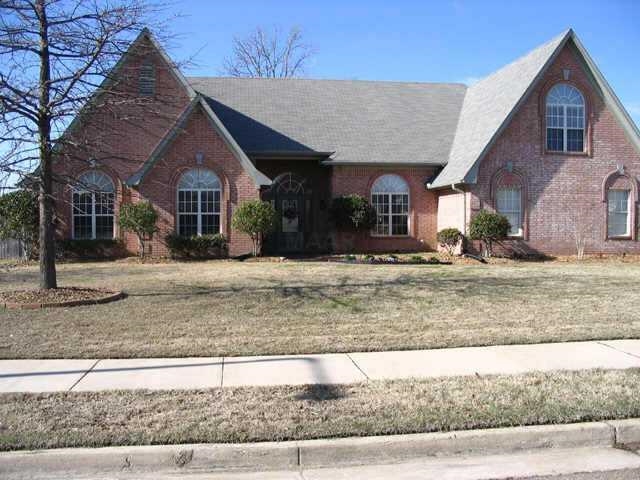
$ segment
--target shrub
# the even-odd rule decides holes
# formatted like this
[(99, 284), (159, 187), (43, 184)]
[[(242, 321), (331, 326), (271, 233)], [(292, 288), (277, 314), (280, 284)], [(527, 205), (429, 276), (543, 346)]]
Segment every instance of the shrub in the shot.
[(453, 255), (456, 248), (462, 239), (463, 236), (459, 229), (455, 228), (446, 228), (439, 231), (437, 235), (437, 240), (440, 245), (444, 247), (449, 255)]
[(122, 257), (126, 254), (122, 242), (116, 239), (64, 239), (56, 242), (59, 257), (70, 259), (96, 259)]
[(183, 236), (176, 233), (170, 233), (165, 239), (165, 243), (172, 258), (177, 258), (181, 259), (188, 258), (193, 259), (216, 258), (220, 258), (227, 255), (227, 241), (223, 234), (217, 234), (197, 236)]
[(423, 256), (419, 255), (411, 255), (409, 259), (411, 263), (421, 264), (427, 262), (425, 258)]
[(34, 193), (25, 190), (22, 190), (0, 195), (0, 239), (16, 239), (23, 243), (26, 258), (34, 256), (38, 242), (39, 228), (39, 213), (37, 197)]
[(330, 209), (330, 215), (337, 230), (346, 231), (365, 231), (370, 229), (376, 224), (377, 218), (376, 210), (370, 205), (366, 198), (356, 194), (344, 195), (333, 199)]
[(139, 244), (139, 254), (141, 258), (145, 255), (144, 243), (145, 239), (151, 239), (153, 235), (157, 230), (156, 223), (159, 216), (151, 203), (147, 201), (143, 201), (136, 204), (123, 204), (120, 209), (119, 220), (120, 228), (124, 231), (128, 231), (132, 232), (137, 236)]
[(473, 219), (470, 224), (469, 234), (472, 240), (480, 240), (484, 247), (484, 256), (491, 257), (493, 253), (493, 246), (494, 242), (498, 242), (506, 238), (510, 230), (510, 225), (508, 219), (504, 216), (497, 213), (492, 213), (482, 209)]
[(271, 203), (265, 201), (255, 200), (252, 200), (241, 203), (233, 214), (232, 223), (233, 228), (248, 235), (251, 239), (253, 244), (253, 255), (257, 256), (261, 254), (263, 241), (264, 237), (275, 230), (277, 223), (277, 212)]

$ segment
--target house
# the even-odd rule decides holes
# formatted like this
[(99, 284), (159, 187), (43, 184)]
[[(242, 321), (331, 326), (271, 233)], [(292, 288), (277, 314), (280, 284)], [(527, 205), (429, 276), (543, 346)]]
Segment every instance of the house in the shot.
[[(269, 238), (265, 247), (277, 254), (328, 249), (370, 251), (404, 251), (436, 249), (436, 232), (449, 226), (465, 232), (472, 217), (482, 209), (496, 210), (509, 218), (512, 233), (504, 248), (521, 253), (575, 254), (576, 237), (584, 238), (588, 252), (640, 252), (637, 223), (640, 164), (640, 132), (575, 34), (569, 30), (470, 87), (460, 84), (294, 79), (185, 78), (147, 30), (137, 38), (115, 68), (109, 82), (119, 82), (115, 89), (130, 94), (137, 102), (94, 101), (69, 128), (66, 137), (74, 139), (57, 151), (65, 160), (56, 162), (58, 235), (63, 238), (89, 239), (122, 238), (133, 252), (137, 247), (135, 239), (118, 231), (116, 218), (121, 204), (147, 198), (159, 211), (158, 233), (152, 243), (153, 255), (165, 254), (164, 236), (175, 231), (183, 235), (225, 234), (232, 256), (250, 251), (250, 239), (230, 228), (233, 211), (244, 200), (260, 198), (272, 201), (283, 220), (277, 232)], [(362, 235), (334, 234), (327, 214), (332, 197), (353, 193), (367, 197), (380, 214), (374, 230)]]

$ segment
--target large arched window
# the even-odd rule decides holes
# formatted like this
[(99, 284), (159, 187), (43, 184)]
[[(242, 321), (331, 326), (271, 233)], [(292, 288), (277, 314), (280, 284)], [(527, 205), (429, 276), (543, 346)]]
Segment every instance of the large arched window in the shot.
[(585, 144), (585, 101), (581, 92), (571, 85), (560, 83), (551, 88), (547, 95), (546, 102), (546, 145), (548, 151), (567, 152), (583, 152)]
[(221, 208), (221, 182), (217, 175), (209, 170), (197, 168), (188, 171), (183, 174), (178, 184), (177, 213), (177, 230), (180, 235), (188, 236), (212, 234), (219, 233), (221, 226), (220, 216)]
[(73, 239), (112, 239), (114, 235), (114, 216), (115, 188), (111, 179), (103, 173), (94, 170), (87, 172), (80, 176), (73, 189), (72, 199)]
[(376, 209), (378, 216), (376, 225), (373, 231), (375, 235), (409, 235), (409, 187), (405, 180), (397, 175), (383, 175), (376, 180), (371, 189), (371, 198), (373, 207)]

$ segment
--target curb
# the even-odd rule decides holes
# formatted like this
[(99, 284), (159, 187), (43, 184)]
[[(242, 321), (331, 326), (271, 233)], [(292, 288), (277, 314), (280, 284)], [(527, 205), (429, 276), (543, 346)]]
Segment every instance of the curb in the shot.
[(559, 425), (535, 426), (388, 436), (240, 444), (200, 444), (64, 449), (10, 452), (0, 453), (0, 475), (4, 478), (67, 478), (73, 475), (105, 475), (121, 473), (198, 473), (231, 471), (296, 470), (307, 468), (349, 466), (374, 462), (378, 464), (401, 462), (419, 458), (507, 453), (549, 448), (608, 447), (623, 447), (640, 444), (640, 419)]

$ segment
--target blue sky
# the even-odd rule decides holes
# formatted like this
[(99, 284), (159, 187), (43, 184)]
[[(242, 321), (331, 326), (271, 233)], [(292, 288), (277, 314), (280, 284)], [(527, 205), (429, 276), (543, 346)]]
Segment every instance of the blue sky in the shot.
[(222, 58), (229, 54), (232, 36), (245, 34), (254, 27), (278, 25), (285, 29), (295, 24), (302, 28), (306, 38), (316, 49), (317, 53), (307, 69), (307, 77), (323, 78), (450, 82), (466, 82), (489, 74), (570, 27), (574, 29), (636, 122), (640, 124), (640, 66), (638, 54), (640, 46), (640, 0), (487, 1), (455, 0), (438, 2), (424, 1), (341, 1), (337, 0), (305, 1), (241, 0), (234, 2), (207, 0), (185, 0), (177, 3), (174, 8), (185, 16), (172, 23), (172, 31), (180, 36), (169, 53), (178, 60), (195, 56), (197, 65), (185, 72), (190, 75), (217, 75), (221, 73)]

